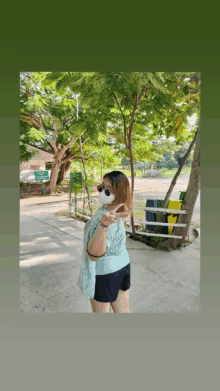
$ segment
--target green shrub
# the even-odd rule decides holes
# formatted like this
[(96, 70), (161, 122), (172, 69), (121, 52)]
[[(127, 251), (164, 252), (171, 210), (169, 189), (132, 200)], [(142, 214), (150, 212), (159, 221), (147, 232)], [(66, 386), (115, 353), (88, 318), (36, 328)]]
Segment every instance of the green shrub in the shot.
[(166, 166), (168, 169), (172, 169), (177, 167), (177, 164), (174, 158), (171, 158), (171, 159), (167, 161)]

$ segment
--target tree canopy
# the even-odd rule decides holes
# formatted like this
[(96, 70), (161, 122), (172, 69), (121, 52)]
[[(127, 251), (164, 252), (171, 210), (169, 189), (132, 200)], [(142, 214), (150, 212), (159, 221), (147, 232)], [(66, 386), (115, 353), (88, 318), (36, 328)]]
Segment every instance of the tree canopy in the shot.
[[(88, 161), (93, 165), (92, 158), (104, 161), (106, 156), (113, 161), (125, 157), (129, 158), (131, 165), (132, 188), (134, 184), (133, 177), (133, 161), (156, 161), (160, 159), (164, 150), (163, 146), (160, 142), (161, 136), (175, 137), (177, 146), (181, 146), (183, 142), (189, 142), (194, 138), (195, 128), (191, 132), (187, 131), (188, 126), (187, 117), (194, 113), (198, 114), (200, 99), (200, 74), (193, 72), (34, 72), (26, 75), (21, 80), (20, 140), (25, 144), (32, 143), (40, 143), (43, 149), (53, 154), (56, 159), (58, 165), (62, 164), (77, 156), (77, 147), (79, 149), (78, 137), (81, 136), (86, 157), (88, 150)], [(108, 135), (114, 135), (117, 143), (117, 154), (105, 147)], [(102, 148), (105, 153), (98, 150), (101, 141)], [(79, 104), (77, 116), (77, 100)]]

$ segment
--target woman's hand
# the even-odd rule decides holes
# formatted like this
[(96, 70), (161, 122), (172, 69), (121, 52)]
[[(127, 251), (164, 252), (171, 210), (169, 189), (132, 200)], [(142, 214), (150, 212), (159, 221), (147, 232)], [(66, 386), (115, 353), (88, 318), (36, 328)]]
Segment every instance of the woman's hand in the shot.
[(125, 204), (121, 203), (114, 208), (108, 212), (102, 214), (101, 220), (98, 222), (102, 225), (108, 227), (115, 222), (117, 217), (119, 216), (124, 217), (125, 213), (126, 212), (117, 213), (117, 210), (123, 205), (128, 211), (128, 209)]

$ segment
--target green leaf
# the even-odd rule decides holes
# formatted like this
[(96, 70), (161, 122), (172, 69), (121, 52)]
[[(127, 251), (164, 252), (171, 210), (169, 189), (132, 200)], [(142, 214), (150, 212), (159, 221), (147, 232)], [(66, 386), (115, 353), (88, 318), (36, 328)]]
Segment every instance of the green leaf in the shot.
[(85, 126), (82, 125), (82, 124), (75, 122), (77, 123), (71, 123), (69, 130), (70, 130), (75, 133), (73, 134), (79, 136), (85, 132)]
[(187, 84), (183, 89), (184, 94), (187, 95), (189, 94), (189, 90)]
[(57, 81), (56, 86), (57, 91), (61, 91), (61, 90), (65, 89), (70, 86), (70, 80), (69, 75), (66, 75), (64, 76)]
[(33, 127), (28, 131), (28, 134), (31, 140), (40, 142), (44, 142), (46, 139), (45, 133), (41, 130), (37, 129)]
[(51, 72), (49, 73), (48, 73), (42, 81), (41, 80), (42, 86), (47, 87), (45, 86), (50, 86), (55, 83), (64, 76), (63, 72)]

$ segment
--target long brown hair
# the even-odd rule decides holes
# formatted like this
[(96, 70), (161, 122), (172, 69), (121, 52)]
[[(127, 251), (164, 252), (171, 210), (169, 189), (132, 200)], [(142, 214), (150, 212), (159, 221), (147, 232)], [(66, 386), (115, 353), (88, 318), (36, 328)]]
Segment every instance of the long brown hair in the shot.
[(123, 172), (119, 171), (112, 171), (110, 172), (105, 174), (103, 178), (109, 178), (112, 184), (113, 190), (115, 196), (115, 200), (113, 201), (112, 206), (115, 206), (121, 203), (123, 203), (127, 206), (128, 212), (124, 206), (124, 205), (120, 207), (117, 211), (118, 212), (125, 212), (125, 219), (133, 214), (133, 199), (130, 187), (129, 181), (127, 177)]

